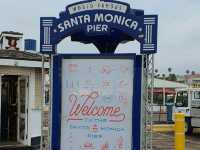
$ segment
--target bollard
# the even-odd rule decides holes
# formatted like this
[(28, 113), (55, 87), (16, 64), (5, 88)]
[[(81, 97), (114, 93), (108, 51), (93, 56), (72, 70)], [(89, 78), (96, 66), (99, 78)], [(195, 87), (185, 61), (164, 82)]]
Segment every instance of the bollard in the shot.
[(185, 115), (182, 113), (176, 113), (175, 116), (175, 150), (185, 150)]

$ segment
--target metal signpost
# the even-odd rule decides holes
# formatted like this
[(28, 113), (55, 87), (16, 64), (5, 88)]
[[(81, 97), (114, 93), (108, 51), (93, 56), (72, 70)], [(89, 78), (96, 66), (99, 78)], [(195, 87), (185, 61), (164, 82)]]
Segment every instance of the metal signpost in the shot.
[[(152, 123), (151, 120), (152, 116), (151, 111), (152, 95), (149, 101), (148, 88), (150, 88), (152, 94), (153, 77), (153, 54), (157, 52), (157, 15), (144, 15), (144, 11), (130, 8), (129, 4), (123, 2), (111, 0), (89, 0), (72, 4), (66, 7), (66, 10), (59, 13), (59, 18), (51, 17), (41, 17), (40, 26), (41, 37), (40, 40), (40, 53), (53, 55), (51, 61), (52, 67), (50, 71), (51, 73), (52, 84), (51, 97), (52, 104), (50, 124), (51, 131), (49, 144), (51, 150), (69, 150), (86, 149), (90, 148), (104, 150), (108, 149), (131, 150), (135, 149), (140, 150), (152, 149), (151, 141), (152, 137), (151, 127)], [(71, 40), (81, 42), (85, 44), (93, 43), (102, 54), (92, 55), (81, 54), (77, 55), (63, 55), (57, 54), (57, 45), (60, 41), (71, 35)], [(129, 54), (114, 54), (116, 47), (121, 43), (132, 41), (140, 41), (140, 53), (143, 55)]]

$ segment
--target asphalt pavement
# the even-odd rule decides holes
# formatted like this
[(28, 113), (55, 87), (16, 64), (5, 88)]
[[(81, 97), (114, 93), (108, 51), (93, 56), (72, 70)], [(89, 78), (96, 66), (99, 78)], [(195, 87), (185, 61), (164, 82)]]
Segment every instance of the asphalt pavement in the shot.
[[(153, 150), (175, 150), (174, 143), (174, 133), (172, 132), (154, 132), (153, 135)], [(194, 129), (194, 133), (191, 135), (186, 135), (186, 150), (200, 150), (200, 129)]]

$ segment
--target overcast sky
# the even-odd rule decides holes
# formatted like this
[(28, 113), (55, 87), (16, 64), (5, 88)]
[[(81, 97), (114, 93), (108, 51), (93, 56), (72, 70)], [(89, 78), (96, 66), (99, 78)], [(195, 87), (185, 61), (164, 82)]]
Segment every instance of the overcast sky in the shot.
[[(158, 48), (158, 52), (155, 57), (156, 58), (155, 65), (161, 73), (166, 72), (168, 67), (171, 67), (173, 72), (181, 74), (185, 73), (185, 69), (193, 70), (200, 73), (200, 4), (200, 0), (122, 0), (131, 4), (132, 8), (140, 9), (144, 9), (145, 14), (159, 14)], [(79, 0), (0, 0), (0, 31), (15, 31), (24, 33), (24, 38), (32, 38), (36, 39), (39, 44), (39, 18), (42, 16), (54, 16), (58, 17), (60, 11), (64, 10), (65, 6)], [(70, 39), (66, 39), (58, 46), (59, 52), (72, 53), (93, 53), (97, 52), (94, 46), (90, 45), (85, 45), (77, 43), (70, 42)], [(132, 53), (139, 52), (139, 43), (133, 42), (122, 45), (118, 46), (117, 52), (127, 52)]]

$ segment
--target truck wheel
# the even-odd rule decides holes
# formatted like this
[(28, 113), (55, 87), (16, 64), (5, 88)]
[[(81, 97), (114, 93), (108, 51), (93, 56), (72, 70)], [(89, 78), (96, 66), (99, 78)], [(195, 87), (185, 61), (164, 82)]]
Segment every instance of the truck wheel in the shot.
[(190, 118), (186, 118), (185, 121), (185, 133), (189, 135), (192, 134), (193, 130), (193, 127), (191, 125), (191, 119)]

